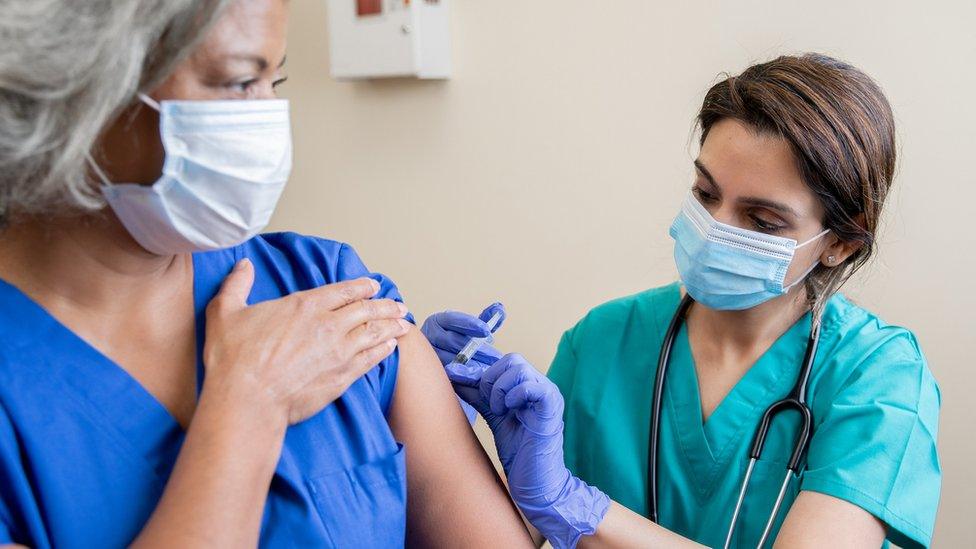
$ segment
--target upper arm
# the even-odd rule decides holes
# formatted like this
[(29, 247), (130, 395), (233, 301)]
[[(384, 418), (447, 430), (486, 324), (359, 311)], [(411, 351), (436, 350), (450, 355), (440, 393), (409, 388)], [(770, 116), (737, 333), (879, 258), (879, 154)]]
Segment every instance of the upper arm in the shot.
[(830, 547), (835, 548), (876, 548), (881, 546), (885, 537), (885, 527), (881, 521), (860, 507), (847, 501), (824, 494), (810, 491), (801, 491), (791, 507), (775, 541), (775, 547), (790, 549)]
[(801, 491), (816, 492), (847, 502), (876, 517), (884, 526), (887, 539), (902, 547), (925, 547), (930, 543), (941, 488), (941, 472), (936, 445), (940, 399), (939, 390), (910, 334), (904, 330), (901, 334), (883, 341), (851, 370), (847, 378), (833, 390), (821, 392), (822, 402), (815, 401), (815, 415), (820, 417), (811, 440), (806, 469), (800, 487)]
[(532, 543), (510, 498), (458, 405), (454, 392), (435, 354), (420, 332), (415, 328), (400, 340), (397, 382), (389, 417), (394, 435), (407, 447), (408, 500), (408, 546), (529, 547)]

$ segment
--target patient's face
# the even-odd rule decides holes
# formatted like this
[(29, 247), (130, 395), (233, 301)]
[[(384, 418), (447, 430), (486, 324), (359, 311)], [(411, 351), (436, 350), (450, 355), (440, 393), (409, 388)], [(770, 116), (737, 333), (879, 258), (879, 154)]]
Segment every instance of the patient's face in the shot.
[[(801, 243), (823, 231), (824, 210), (816, 195), (803, 180), (790, 144), (781, 137), (757, 133), (753, 127), (734, 119), (724, 119), (713, 125), (702, 147), (696, 163), (696, 177), (691, 191), (717, 221), (734, 226), (773, 235), (794, 239)], [(817, 260), (824, 243), (816, 242), (799, 250), (786, 276), (788, 282), (799, 276)]]
[(152, 95), (157, 99), (269, 99), (275, 97), (275, 89), (284, 79), (282, 68), (285, 58), (288, 5), (287, 0), (237, 0), (230, 4), (199, 46)]
[[(288, 0), (237, 0), (229, 4), (195, 51), (176, 67), (172, 74), (150, 94), (155, 100), (206, 100), (271, 99), (276, 97), (276, 87), (284, 81), (283, 67), (285, 56)], [(112, 181), (152, 184), (160, 177), (164, 154), (159, 137), (158, 113), (141, 103), (135, 105), (103, 134), (97, 159)]]

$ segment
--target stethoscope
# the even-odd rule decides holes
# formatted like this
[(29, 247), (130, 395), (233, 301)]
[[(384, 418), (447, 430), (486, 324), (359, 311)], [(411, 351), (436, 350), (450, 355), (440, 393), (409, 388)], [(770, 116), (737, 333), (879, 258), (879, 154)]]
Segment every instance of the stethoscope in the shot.
[[(811, 329), (801, 369), (796, 382), (789, 394), (783, 399), (775, 402), (766, 409), (753, 437), (747, 470), (739, 491), (738, 497), (726, 537), (724, 549), (729, 547), (753, 471), (756, 462), (761, 456), (771, 422), (776, 414), (791, 409), (798, 411), (803, 421), (796, 438), (785, 476), (773, 508), (757, 547), (762, 548), (767, 540), (785, 496), (790, 480), (800, 473), (801, 463), (808, 447), (812, 433), (812, 412), (807, 403), (807, 386), (819, 342), (820, 324), (814, 319)], [(660, 417), (666, 373), (672, 348), (676, 337), (690, 307), (694, 301), (689, 295), (685, 295), (671, 321), (663, 341), (658, 363), (651, 414), (649, 445), (647, 505), (649, 519), (658, 523), (657, 486), (658, 452), (660, 429)]]

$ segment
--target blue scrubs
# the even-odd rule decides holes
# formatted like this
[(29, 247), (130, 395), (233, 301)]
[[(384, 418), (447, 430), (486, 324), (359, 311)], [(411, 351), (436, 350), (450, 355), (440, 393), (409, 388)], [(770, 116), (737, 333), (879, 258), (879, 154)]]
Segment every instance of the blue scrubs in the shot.
[[(15, 287), (0, 281), (0, 544), (13, 542), (35, 547), (125, 547), (141, 530), (158, 502), (186, 435), (171, 414), (124, 370), (73, 333)], [(392, 547), (404, 544), (406, 483), (404, 449), (395, 440), (386, 419), (397, 376), (398, 359), (395, 353), (353, 384), (339, 399), (305, 422), (289, 427), (265, 505), (260, 541), (263, 547)], [(245, 256), (253, 262), (257, 276), (248, 302), (252, 304), (307, 289), (370, 274), (353, 249), (337, 242), (282, 233), (259, 236), (235, 248), (193, 255), (194, 291), (198, 351), (197, 372), (202, 384), (205, 308), (234, 264)], [(383, 286), (378, 296), (401, 300), (396, 286), (384, 276), (372, 275)]]

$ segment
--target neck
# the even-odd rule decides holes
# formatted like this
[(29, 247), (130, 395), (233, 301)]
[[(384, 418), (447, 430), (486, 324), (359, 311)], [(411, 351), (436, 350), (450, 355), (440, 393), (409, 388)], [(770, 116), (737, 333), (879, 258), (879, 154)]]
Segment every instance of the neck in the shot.
[(727, 311), (711, 309), (696, 303), (689, 312), (688, 321), (702, 337), (698, 339), (713, 349), (720, 350), (722, 355), (753, 355), (755, 350), (767, 348), (803, 316), (809, 309), (805, 299), (805, 290), (801, 283), (785, 294), (752, 308), (740, 311)]
[(103, 310), (131, 306), (134, 297), (144, 299), (150, 295), (160, 295), (154, 290), (164, 290), (169, 286), (160, 282), (172, 279), (175, 273), (185, 273), (190, 264), (188, 256), (159, 256), (146, 251), (137, 244), (109, 209), (91, 215), (45, 219), (34, 217), (17, 217), (0, 235), (0, 276), (43, 303), (51, 300), (80, 307)]

